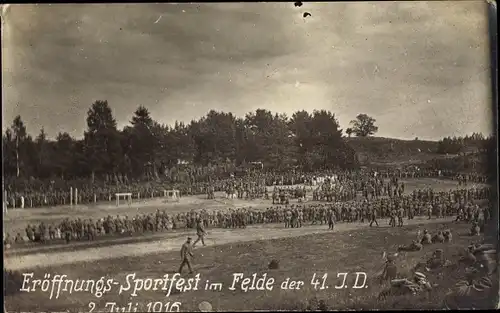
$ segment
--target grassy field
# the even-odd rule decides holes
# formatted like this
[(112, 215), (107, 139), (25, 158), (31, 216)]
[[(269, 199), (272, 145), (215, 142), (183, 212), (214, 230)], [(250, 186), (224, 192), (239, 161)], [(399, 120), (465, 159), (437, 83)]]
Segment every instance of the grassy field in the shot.
[[(111, 290), (99, 299), (89, 292), (63, 293), (59, 299), (49, 299), (50, 292), (13, 292), (5, 298), (6, 309), (16, 311), (89, 311), (89, 302), (96, 305), (94, 312), (110, 310), (105, 308), (107, 302), (114, 302), (121, 306), (131, 303), (133, 307), (145, 310), (148, 302), (180, 302), (182, 311), (198, 311), (199, 302), (209, 301), (215, 311), (322, 309), (338, 310), (351, 309), (438, 309), (442, 308), (445, 295), (454, 284), (464, 276), (464, 265), (458, 264), (459, 255), (468, 244), (482, 242), (485, 238), (466, 236), (469, 225), (453, 223), (437, 223), (424, 225), (414, 225), (401, 228), (373, 228), (365, 227), (347, 231), (337, 231), (298, 237), (234, 243), (195, 248), (194, 273), (200, 275), (199, 291), (174, 292), (167, 298), (164, 291), (140, 291), (132, 298), (132, 289), (119, 294), (120, 285), (113, 285)], [(388, 286), (379, 282), (377, 277), (381, 272), (384, 263), (382, 251), (395, 252), (398, 245), (407, 244), (416, 237), (417, 230), (424, 228), (432, 232), (445, 228), (451, 228), (454, 235), (453, 243), (428, 245), (422, 252), (400, 253), (396, 260), (399, 276), (404, 277), (411, 273), (416, 264), (427, 260), (436, 249), (443, 249), (445, 256), (453, 265), (436, 272), (425, 272), (430, 282), (435, 285), (431, 292), (425, 292), (414, 296), (406, 295), (389, 297), (385, 300), (378, 300), (378, 294)], [(137, 278), (161, 278), (164, 274), (174, 274), (180, 263), (178, 251), (141, 256), (110, 259), (23, 271), (34, 272), (34, 278), (42, 279), (45, 273), (68, 275), (69, 279), (88, 279), (113, 278), (125, 287), (127, 274), (135, 273)], [(255, 273), (259, 277), (264, 274), (275, 279), (273, 290), (243, 292), (240, 287), (233, 291), (228, 288), (232, 285), (233, 273), (243, 273), (247, 278)], [(315, 290), (310, 283), (314, 273), (319, 278), (328, 273), (326, 283), (329, 289)], [(280, 284), (288, 278), (295, 281), (301, 280), (305, 283), (300, 290), (282, 290)], [(366, 288), (354, 289), (355, 272), (365, 272), (367, 276)], [(490, 302), (484, 302), (482, 306), (492, 308), (496, 305), (495, 298), (498, 285), (498, 280), (491, 290)], [(204, 290), (206, 280), (223, 284), (220, 291)], [(335, 289), (341, 282), (337, 273), (349, 272), (346, 283), (349, 288)], [(19, 289), (22, 284), (22, 279), (11, 279), (11, 289)], [(279, 268), (271, 270), (267, 266), (271, 260), (279, 260)], [(183, 274), (183, 278), (194, 278), (194, 275)]]
[[(21, 270), (29, 268), (70, 264), (78, 262), (87, 262), (122, 257), (143, 256), (153, 254), (159, 251), (165, 252), (178, 250), (188, 236), (196, 237), (196, 230), (189, 229), (154, 234), (148, 233), (127, 238), (103, 238), (97, 241), (73, 242), (66, 244), (41, 245), (25, 248), (19, 247), (11, 248), (4, 252), (4, 264), (5, 268)], [(284, 230), (283, 224), (258, 224), (242, 229), (209, 229), (205, 241), (209, 246), (226, 244), (238, 242), (244, 242), (304, 236), (305, 235), (328, 233), (326, 225), (305, 225), (305, 227)], [(366, 229), (367, 223), (338, 223), (335, 229), (339, 232)], [(442, 223), (453, 220), (452, 218), (434, 219), (430, 220), (420, 217), (410, 221), (405, 221), (406, 225), (437, 223)], [(388, 225), (388, 220), (380, 220), (381, 225)]]
[[(464, 266), (457, 264), (458, 256), (469, 243), (483, 241), (482, 237), (465, 236), (469, 225), (449, 223), (449, 219), (427, 221), (417, 218), (403, 228), (387, 228), (387, 221), (381, 221), (381, 228), (370, 228), (364, 223), (340, 223), (333, 233), (324, 226), (309, 226), (299, 229), (283, 229), (283, 225), (267, 224), (241, 230), (209, 229), (208, 246), (196, 248), (194, 266), (200, 277), (200, 289), (204, 289), (206, 280), (223, 283), (222, 291), (199, 291), (175, 292), (166, 298), (164, 291), (144, 291), (132, 298), (131, 290), (118, 294), (120, 284), (125, 285), (127, 275), (133, 273), (142, 278), (159, 278), (175, 272), (179, 265), (178, 249), (188, 234), (194, 237), (193, 230), (151, 234), (144, 236), (107, 238), (91, 243), (55, 244), (20, 247), (4, 251), (4, 268), (17, 270), (14, 275), (6, 276), (7, 285), (5, 302), (7, 311), (90, 311), (89, 305), (95, 304), (94, 312), (110, 312), (108, 301), (127, 307), (124, 311), (147, 310), (147, 303), (164, 302), (180, 302), (182, 311), (198, 310), (198, 303), (208, 300), (216, 311), (242, 310), (359, 309), (387, 308), (392, 309), (424, 308), (435, 309), (442, 308), (445, 294), (464, 274)], [(388, 286), (380, 283), (377, 278), (383, 267), (382, 251), (395, 252), (398, 245), (409, 244), (423, 228), (433, 231), (450, 227), (455, 234), (452, 244), (436, 244), (419, 252), (400, 254), (397, 263), (400, 275), (405, 277), (418, 262), (425, 261), (435, 249), (442, 248), (454, 266), (444, 269), (439, 273), (426, 273), (431, 283), (437, 284), (432, 291), (413, 296), (398, 296), (379, 301), (377, 295)], [(67, 217), (96, 218), (102, 216), (153, 212), (158, 208), (174, 212), (181, 212), (199, 208), (216, 209), (247, 206), (262, 208), (272, 206), (271, 201), (261, 200), (254, 201), (217, 199), (209, 201), (203, 196), (182, 198), (180, 203), (164, 203), (160, 198), (118, 208), (111, 204), (73, 208), (62, 207), (11, 211), (4, 222), (5, 228), (13, 230), (25, 226), (28, 220), (51, 222)], [(100, 299), (88, 292), (63, 293), (59, 299), (50, 299), (47, 292), (19, 292), (22, 285), (22, 273), (34, 272), (34, 279), (44, 279), (44, 273), (68, 275), (68, 279), (88, 279), (113, 278), (119, 283)], [(264, 274), (275, 279), (274, 290), (254, 291), (229, 290), (234, 273), (242, 273), (246, 276)], [(433, 179), (406, 180), (406, 193), (416, 189), (431, 187), (438, 192), (458, 187), (455, 181)], [(367, 273), (367, 288), (348, 288), (337, 290), (333, 286), (339, 283), (338, 273), (349, 272), (347, 284), (352, 287), (356, 271)], [(315, 272), (318, 279), (327, 273), (329, 289), (315, 290), (310, 283)], [(300, 290), (281, 290), (280, 285), (287, 278), (305, 281)], [(279, 269), (269, 270), (268, 264), (273, 259), (279, 261)], [(493, 307), (492, 302), (482, 302), (482, 306)], [(183, 278), (194, 277), (184, 273)]]
[[(181, 198), (180, 202), (165, 202), (163, 198), (148, 199), (136, 201), (130, 206), (124, 204), (118, 207), (113, 203), (102, 203), (95, 205), (80, 205), (76, 207), (62, 206), (47, 208), (18, 209), (10, 210), (4, 217), (4, 232), (9, 233), (14, 238), (16, 233), (20, 233), (24, 236), (24, 230), (29, 223), (39, 223), (43, 221), (47, 224), (58, 223), (67, 218), (80, 218), (85, 219), (89, 218), (96, 219), (109, 216), (124, 215), (132, 217), (138, 214), (149, 213), (153, 213), (158, 209), (164, 209), (173, 214), (189, 211), (193, 209), (198, 210), (204, 208), (208, 210), (223, 210), (228, 208), (241, 207), (252, 207), (256, 209), (261, 209), (272, 206), (272, 200), (257, 199), (252, 201), (239, 199), (231, 200), (223, 198), (223, 193), (216, 193), (217, 200), (207, 200), (205, 195), (190, 196)], [(431, 178), (422, 178), (403, 180), (406, 186), (405, 193), (410, 193), (416, 189), (421, 189), (431, 187), (437, 191), (443, 191), (453, 189), (458, 187), (458, 182), (450, 180)], [(311, 191), (308, 196), (311, 197)], [(475, 186), (471, 184), (470, 187)]]

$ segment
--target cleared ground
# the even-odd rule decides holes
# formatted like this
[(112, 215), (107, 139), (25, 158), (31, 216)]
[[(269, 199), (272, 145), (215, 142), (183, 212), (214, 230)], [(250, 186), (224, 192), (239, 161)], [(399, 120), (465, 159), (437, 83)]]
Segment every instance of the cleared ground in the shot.
[[(7, 267), (18, 269), (27, 268), (37, 265), (52, 264), (64, 264), (120, 256), (141, 255), (178, 248), (187, 235), (195, 236), (193, 231), (178, 230), (158, 233), (148, 233), (138, 236), (124, 236), (100, 237), (94, 242), (73, 242), (68, 245), (60, 242), (54, 242), (50, 244), (41, 244), (33, 243), (11, 248), (4, 251), (5, 263)], [(224, 210), (230, 207), (245, 207), (264, 208), (272, 205), (272, 201), (260, 199), (251, 201), (237, 199), (233, 200), (225, 199), (220, 194), (217, 200), (207, 200), (205, 195), (182, 198), (180, 202), (167, 202), (163, 199), (144, 200), (136, 203), (132, 206), (118, 207), (108, 204), (102, 204), (97, 206), (65, 207), (59, 207), (39, 209), (12, 210), (4, 222), (4, 229), (12, 234), (19, 232), (23, 233), (25, 225), (31, 221), (51, 223), (62, 220), (67, 217), (96, 218), (119, 214), (133, 216), (138, 213), (153, 212), (158, 208), (164, 208), (169, 212), (185, 212), (193, 209)], [(210, 229), (207, 240), (222, 243), (249, 240), (279, 238), (289, 236), (298, 236), (326, 231), (324, 226), (311, 226), (299, 229), (282, 230), (283, 225), (271, 225), (267, 224), (249, 228), (244, 231), (237, 231), (225, 229)], [(458, 183), (449, 180), (427, 179), (407, 180), (405, 192), (410, 193), (415, 189), (430, 187), (437, 191), (455, 189)], [(350, 229), (366, 226), (359, 224), (339, 224), (338, 229)]]
[[(200, 302), (208, 300), (216, 311), (293, 310), (307, 309), (315, 300), (323, 300), (329, 310), (386, 308), (391, 309), (442, 309), (445, 295), (458, 280), (463, 278), (465, 266), (458, 263), (459, 255), (468, 244), (483, 241), (483, 237), (467, 237), (468, 225), (441, 221), (424, 225), (413, 225), (402, 228), (388, 228), (385, 222), (381, 228), (370, 228), (365, 225), (357, 225), (350, 229), (341, 225), (333, 232), (324, 231), (311, 235), (267, 240), (278, 237), (290, 230), (276, 229), (261, 229), (257, 232), (266, 240), (251, 241), (256, 235), (254, 230), (246, 230), (227, 232), (231, 242), (219, 246), (226, 241), (217, 237), (216, 242), (209, 240), (207, 247), (195, 248), (194, 271), (200, 274), (199, 289), (205, 289), (206, 281), (222, 283), (222, 291), (204, 290), (175, 292), (166, 298), (166, 291), (139, 291), (136, 297), (131, 296), (132, 288), (119, 294), (120, 286), (127, 287), (126, 275), (135, 274), (137, 278), (161, 278), (166, 274), (172, 275), (178, 268), (180, 262), (178, 251), (164, 252), (169, 247), (160, 245), (156, 254), (119, 257), (110, 251), (99, 255), (105, 259), (66, 265), (50, 263), (40, 258), (40, 263), (48, 267), (31, 270), (25, 269), (25, 273), (34, 273), (33, 279), (42, 279), (45, 274), (66, 274), (70, 280), (112, 278), (117, 282), (108, 293), (99, 298), (89, 292), (62, 293), (58, 299), (49, 299), (50, 291), (21, 292), (14, 295), (7, 295), (5, 301), (7, 310), (22, 311), (88, 311), (93, 302), (97, 311), (108, 311), (106, 303), (114, 302), (121, 306), (126, 306), (130, 303), (140, 311), (146, 309), (147, 303), (158, 301), (164, 303), (180, 302), (182, 311), (197, 311)], [(396, 260), (399, 275), (403, 277), (410, 273), (417, 263), (426, 261), (437, 248), (443, 249), (445, 256), (453, 265), (437, 272), (426, 272), (428, 279), (434, 286), (432, 291), (416, 295), (395, 296), (379, 301), (376, 296), (388, 286), (380, 283), (377, 278), (383, 267), (382, 251), (395, 252), (398, 245), (407, 244), (415, 237), (418, 229), (434, 232), (440, 229), (451, 228), (454, 235), (453, 243), (428, 245), (421, 252), (401, 253)], [(239, 288), (233, 291), (228, 289), (232, 286), (233, 273), (243, 273), (247, 278), (255, 273), (260, 277), (267, 272), (267, 278), (275, 278), (273, 291), (243, 291)], [(287, 278), (304, 281), (301, 290), (281, 290), (280, 285)], [(310, 283), (314, 274), (319, 278), (328, 273), (326, 284), (330, 288), (316, 291)], [(355, 272), (365, 272), (367, 276), (366, 288), (354, 289)], [(489, 301), (482, 306), (494, 308), (498, 281), (494, 284)], [(337, 273), (348, 272), (346, 284), (349, 288), (335, 289), (334, 285), (342, 285)], [(279, 261), (279, 268), (272, 270), (267, 267), (272, 259)], [(177, 248), (182, 240), (171, 239), (171, 245)], [(193, 278), (193, 275), (184, 274), (183, 278)], [(135, 247), (137, 253), (141, 254), (140, 247)], [(298, 233), (289, 233), (288, 236), (294, 236)], [(22, 279), (17, 283), (21, 287)]]
[[(293, 310), (306, 309), (314, 297), (325, 300), (330, 310), (386, 308), (442, 308), (442, 300), (448, 289), (463, 272), (455, 269), (443, 275), (431, 275), (438, 285), (434, 292), (418, 296), (392, 298), (382, 302), (376, 300), (376, 295), (385, 287), (374, 283), (375, 275), (383, 268), (382, 251), (395, 251), (397, 245), (409, 243), (416, 235), (417, 230), (426, 228), (432, 231), (444, 228), (452, 228), (455, 234), (453, 244), (436, 245), (421, 252), (404, 254), (398, 261), (403, 275), (418, 262), (423, 260), (437, 248), (443, 248), (448, 256), (456, 261), (458, 253), (467, 245), (483, 238), (464, 236), (470, 226), (459, 224), (449, 223), (450, 219), (430, 220), (418, 218), (403, 228), (388, 228), (386, 220), (380, 220), (381, 228), (369, 228), (367, 224), (337, 224), (334, 232), (328, 231), (326, 226), (309, 226), (299, 229), (283, 229), (283, 225), (270, 224), (235, 230), (217, 229), (209, 230), (206, 247), (197, 247), (195, 253), (195, 271), (201, 275), (201, 283), (204, 287), (206, 280), (223, 283), (223, 291), (196, 291), (177, 294), (166, 297), (163, 291), (152, 291), (140, 293), (138, 297), (130, 297), (131, 291), (118, 294), (119, 286), (114, 286), (111, 292), (100, 298), (85, 292), (66, 293), (58, 299), (49, 299), (49, 294), (40, 291), (8, 295), (5, 300), (7, 310), (24, 311), (88, 311), (90, 302), (97, 304), (94, 312), (105, 311), (106, 302), (116, 302), (123, 307), (132, 302), (132, 312), (137, 302), (138, 311), (146, 309), (147, 302), (161, 301), (165, 303), (177, 301), (182, 302), (182, 311), (196, 310), (200, 301), (209, 301), (217, 311), (273, 309)], [(89, 247), (87, 243), (76, 243), (69, 245), (38, 246), (4, 252), (4, 268), (26, 272), (34, 272), (34, 278), (43, 279), (44, 274), (66, 274), (71, 279), (98, 279), (102, 277), (114, 278), (124, 285), (126, 274), (136, 273), (137, 277), (161, 278), (165, 273), (173, 273), (179, 266), (178, 250), (188, 234), (194, 236), (194, 231), (176, 231), (132, 238), (115, 238), (112, 246), (105, 242)], [(12, 225), (24, 228), (30, 215), (37, 215), (36, 221), (53, 221), (67, 217), (95, 218), (109, 215), (124, 214), (135, 215), (139, 209), (141, 213), (165, 208), (171, 212), (180, 212), (197, 208), (218, 209), (238, 206), (269, 207), (272, 201), (258, 200), (252, 201), (219, 199), (208, 201), (205, 196), (185, 197), (178, 203), (165, 203), (160, 199), (118, 208), (109, 204), (76, 208), (68, 212), (68, 208), (18, 210), (10, 211), (4, 225), (16, 229)], [(310, 284), (313, 273), (321, 276), (328, 272), (329, 285), (337, 284), (336, 276), (338, 272), (348, 272), (365, 271), (368, 276), (368, 288), (313, 290)], [(232, 274), (240, 272), (246, 275), (267, 273), (276, 279), (274, 291), (228, 291), (231, 285)], [(421, 188), (430, 187), (437, 191), (446, 190), (457, 187), (456, 182), (436, 179), (420, 179), (406, 182), (406, 192)], [(287, 277), (303, 280), (306, 284), (302, 290), (280, 290), (280, 284)], [(271, 259), (280, 260), (280, 268), (270, 271), (267, 267)], [(20, 290), (22, 279), (10, 283), (20, 285), (13, 289)], [(349, 276), (348, 282), (352, 285), (353, 276)]]
[[(102, 260), (111, 258), (146, 255), (163, 252), (178, 250), (188, 236), (196, 238), (195, 230), (189, 231), (167, 232), (152, 238), (142, 237), (139, 242), (119, 243), (114, 242), (110, 245), (106, 245), (84, 249), (78, 249), (77, 246), (61, 244), (44, 251), (44, 247), (28, 248), (28, 252), (15, 250), (4, 254), (4, 268), (18, 270), (52, 265), (73, 264), (78, 262)], [(212, 246), (231, 243), (292, 237), (314, 234), (328, 233), (327, 225), (316, 225), (293, 229), (284, 229), (283, 224), (267, 224), (243, 229), (211, 229), (205, 241), (207, 245)], [(336, 231), (360, 230), (368, 227), (367, 223), (338, 223)], [(423, 217), (405, 223), (412, 225), (417, 224), (437, 223), (441, 224), (449, 221), (453, 218), (427, 220)], [(389, 220), (380, 220), (381, 227), (387, 227)]]
[[(216, 193), (216, 200), (207, 200), (205, 195), (182, 197), (179, 202), (166, 201), (165, 199), (161, 198), (138, 200), (134, 200), (132, 205), (123, 204), (117, 207), (114, 202), (110, 203), (102, 203), (87, 205), (79, 205), (75, 207), (65, 206), (61, 206), (46, 208), (13, 209), (8, 211), (4, 216), (4, 231), (10, 234), (14, 237), (18, 232), (24, 235), (24, 230), (29, 223), (36, 223), (45, 222), (46, 224), (57, 223), (67, 218), (80, 218), (84, 219), (91, 218), (95, 220), (103, 217), (121, 215), (119, 216), (127, 215), (132, 217), (138, 214), (154, 212), (158, 209), (165, 210), (172, 214), (205, 208), (210, 211), (213, 210), (224, 210), (228, 208), (241, 207), (251, 207), (260, 209), (272, 206), (272, 200), (257, 199), (252, 201), (235, 199), (236, 200), (225, 199), (222, 193)], [(405, 183), (405, 193), (410, 193), (416, 189), (420, 189), (431, 187), (436, 191), (443, 191), (453, 189), (459, 187), (456, 181), (442, 179), (428, 178), (421, 179), (413, 179), (403, 180)], [(481, 186), (477, 184), (469, 184), (468, 187)], [(272, 193), (272, 187), (268, 188)], [(308, 196), (311, 197), (311, 191)]]

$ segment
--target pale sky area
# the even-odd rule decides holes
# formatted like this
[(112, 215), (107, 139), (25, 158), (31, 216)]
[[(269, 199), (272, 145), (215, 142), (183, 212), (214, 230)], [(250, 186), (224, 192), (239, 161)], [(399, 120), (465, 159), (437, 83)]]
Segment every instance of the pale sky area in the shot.
[[(292, 2), (282, 3), (79, 5), (11, 5), (3, 10), (4, 18), (2, 28), (3, 130), (10, 125), (14, 116), (20, 114), (32, 135), (36, 135), (43, 126), (51, 139), (63, 130), (80, 139), (86, 126), (86, 113), (94, 100), (108, 100), (120, 128), (128, 124), (135, 109), (140, 105), (147, 106), (154, 120), (171, 125), (177, 120), (186, 122), (204, 115), (211, 109), (229, 111), (239, 116), (259, 108), (290, 114), (298, 110), (326, 109), (334, 112), (344, 130), (359, 112), (376, 118), (379, 129), (377, 136), (411, 139), (436, 139), (479, 132), (490, 135), (492, 128), (486, 1), (448, 1), (442, 2), (306, 3), (299, 9)], [(301, 15), (307, 11), (313, 15), (305, 19)]]

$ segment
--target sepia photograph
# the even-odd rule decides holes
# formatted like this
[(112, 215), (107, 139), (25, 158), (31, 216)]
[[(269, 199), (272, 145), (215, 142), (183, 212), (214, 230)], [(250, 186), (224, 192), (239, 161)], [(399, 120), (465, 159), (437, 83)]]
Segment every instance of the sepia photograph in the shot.
[(409, 310), (496, 309), (499, 303), (498, 240), (497, 114), (496, 5), (486, 1), (296, 2), (53, 4), (1, 4), (3, 261), (4, 265), (4, 312), (167, 312)]

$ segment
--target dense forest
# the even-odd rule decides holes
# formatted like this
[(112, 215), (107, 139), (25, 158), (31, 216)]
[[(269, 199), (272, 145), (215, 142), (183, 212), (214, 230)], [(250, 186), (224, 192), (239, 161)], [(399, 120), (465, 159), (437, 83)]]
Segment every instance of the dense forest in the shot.
[[(82, 139), (76, 139), (63, 132), (58, 134), (55, 140), (49, 140), (42, 128), (34, 139), (27, 132), (27, 127), (18, 115), (2, 136), (4, 177), (22, 179), (30, 178), (43, 179), (56, 178), (64, 179), (85, 178), (100, 179), (118, 175), (135, 179), (159, 177), (168, 169), (181, 164), (203, 167), (225, 164), (242, 167), (257, 162), (264, 167), (279, 171), (294, 168), (306, 170), (333, 168), (359, 168), (358, 156), (347, 140), (353, 134), (359, 137), (367, 137), (377, 132), (376, 120), (365, 114), (359, 114), (344, 134), (333, 113), (323, 110), (313, 112), (301, 111), (295, 112), (291, 117), (263, 109), (258, 109), (239, 118), (230, 113), (211, 110), (203, 117), (188, 124), (177, 122), (172, 126), (161, 124), (154, 120), (147, 108), (140, 106), (136, 109), (129, 125), (120, 131), (107, 101), (96, 101), (91, 105), (86, 118), (87, 126)], [(473, 151), (477, 152), (494, 151), (496, 141), (491, 137), (485, 138), (481, 133), (464, 137), (444, 138), (438, 142), (436, 151), (431, 153), (458, 155)]]
[[(122, 130), (117, 129), (117, 124), (110, 107), (106, 101), (97, 101), (90, 107), (86, 118), (87, 126), (82, 139), (77, 140), (66, 133), (59, 133), (55, 140), (49, 140), (42, 128), (35, 139), (27, 134), (26, 126), (19, 115), (15, 118), (10, 128), (3, 134), (4, 164), (4, 173), (6, 177), (28, 178), (32, 177), (40, 179), (55, 177), (66, 179), (90, 177), (97, 178), (115, 174), (124, 175), (131, 178), (159, 175), (166, 169), (180, 163), (184, 163), (202, 166), (225, 163), (241, 166), (253, 162), (261, 162), (263, 166), (279, 170), (294, 167), (300, 167), (306, 169), (331, 167), (350, 168), (357, 166), (355, 152), (346, 144), (334, 114), (324, 110), (311, 113), (304, 111), (295, 112), (291, 117), (261, 109), (249, 113), (243, 118), (237, 117), (230, 113), (210, 111), (204, 117), (186, 124), (178, 122), (171, 126), (161, 124), (152, 118), (149, 111), (143, 106), (138, 107), (129, 125)], [(360, 121), (356, 127), (367, 127)]]

